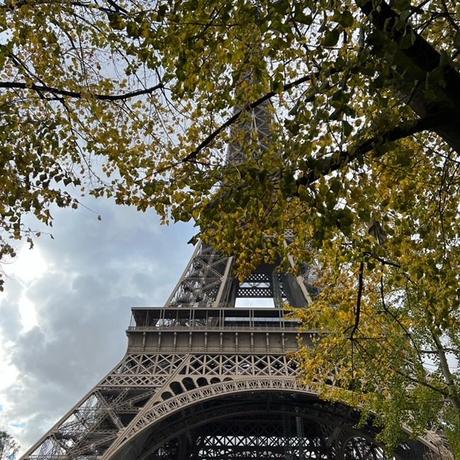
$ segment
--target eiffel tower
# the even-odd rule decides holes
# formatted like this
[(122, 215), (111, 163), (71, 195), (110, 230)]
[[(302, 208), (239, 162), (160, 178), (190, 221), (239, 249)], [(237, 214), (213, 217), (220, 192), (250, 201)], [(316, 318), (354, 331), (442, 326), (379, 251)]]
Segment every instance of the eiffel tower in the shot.
[[(297, 366), (291, 355), (298, 349), (299, 323), (285, 314), (282, 306), (284, 301), (295, 307), (307, 307), (315, 293), (307, 272), (298, 276), (280, 272), (275, 265), (262, 264), (241, 284), (233, 275), (234, 258), (220, 255), (200, 241), (179, 281), (162, 308), (132, 308), (132, 322), (127, 330), (128, 348), (122, 360), (24, 455), (23, 459), (56, 460), (61, 459), (100, 460), (261, 459), (386, 459), (383, 450), (374, 439), (377, 431), (371, 424), (357, 428), (359, 413), (340, 404), (322, 401), (312, 389), (296, 382)], [(424, 439), (401, 444), (394, 455), (397, 460), (436, 458), (436, 446)], [(244, 129), (256, 130), (262, 148), (269, 135), (271, 121), (267, 107), (260, 106), (251, 111), (251, 121)], [(237, 142), (230, 142), (227, 152), (227, 163), (242, 163), (245, 155)], [(308, 343), (318, 332), (313, 330), (302, 332), (301, 339)]]

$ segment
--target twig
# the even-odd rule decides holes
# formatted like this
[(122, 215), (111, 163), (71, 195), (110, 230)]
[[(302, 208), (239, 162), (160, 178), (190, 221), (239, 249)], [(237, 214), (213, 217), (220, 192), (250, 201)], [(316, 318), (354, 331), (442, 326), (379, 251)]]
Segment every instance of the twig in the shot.
[(354, 335), (357, 330), (359, 326), (361, 309), (361, 305), (363, 289), (364, 266), (364, 259), (360, 263), (358, 278), (358, 290), (356, 307), (355, 314), (355, 320), (354, 324), (350, 333), (350, 339), (353, 343)]

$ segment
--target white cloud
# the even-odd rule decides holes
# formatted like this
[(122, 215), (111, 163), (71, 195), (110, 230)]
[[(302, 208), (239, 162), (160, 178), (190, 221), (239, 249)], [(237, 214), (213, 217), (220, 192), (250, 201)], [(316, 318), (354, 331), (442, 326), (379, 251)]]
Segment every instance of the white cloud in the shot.
[[(0, 392), (7, 388), (14, 383), (16, 379), (18, 374), (17, 370), (9, 361), (7, 356), (10, 348), (11, 344), (6, 343), (0, 350), (0, 374), (2, 378), (0, 381)], [(4, 407), (0, 406), (0, 414)]]
[[(7, 381), (0, 390), (0, 429), (5, 429), (15, 436), (26, 450), (122, 358), (126, 345), (125, 330), (129, 322), (130, 308), (135, 305), (163, 305), (192, 252), (192, 248), (186, 244), (194, 230), (189, 225), (160, 227), (157, 217), (151, 213), (141, 214), (130, 208), (116, 206), (109, 201), (90, 201), (90, 208), (96, 212), (61, 210), (55, 212), (53, 240), (45, 236), (39, 238), (33, 251), (20, 251), (17, 261), (7, 267), (6, 292), (0, 305), (0, 373), (7, 376)], [(96, 220), (99, 213), (103, 221)]]
[(20, 312), (20, 317), (24, 332), (26, 332), (35, 327), (38, 326), (38, 321), (36, 307), (35, 303), (30, 300), (25, 293), (24, 293), (19, 300), (18, 304), (19, 314)]
[(7, 277), (12, 277), (27, 285), (39, 278), (49, 269), (49, 265), (41, 253), (40, 248), (35, 248), (31, 250), (24, 246), (20, 250), (17, 256), (8, 264), (3, 266)]

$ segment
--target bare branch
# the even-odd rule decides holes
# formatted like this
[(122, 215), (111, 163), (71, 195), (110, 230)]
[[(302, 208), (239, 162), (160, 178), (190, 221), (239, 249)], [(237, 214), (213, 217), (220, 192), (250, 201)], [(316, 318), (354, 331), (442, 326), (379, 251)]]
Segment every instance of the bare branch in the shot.
[(404, 332), (404, 333), (408, 338), (412, 344), (418, 356), (420, 363), (424, 362), (423, 361), (420, 351), (409, 330), (404, 326), (396, 315), (392, 312), (388, 308), (385, 301), (383, 276), (381, 276), (380, 281), (380, 294), (381, 298), (382, 306), (384, 310), (398, 325)]
[(350, 333), (350, 340), (353, 341), (354, 339), (354, 335), (357, 330), (359, 326), (361, 309), (361, 305), (363, 289), (364, 269), (364, 262), (363, 259), (360, 263), (358, 278), (358, 290), (356, 307), (355, 314), (355, 321)]
[[(57, 88), (46, 85), (42, 85), (34, 84), (30, 85), (23, 82), (0, 82), (0, 88), (11, 89), (16, 89), (33, 90), (39, 93), (50, 93), (61, 96), (79, 99), (83, 98), (84, 94), (80, 92)], [(89, 96), (98, 100), (109, 101), (117, 101), (124, 100), (143, 95), (150, 94), (159, 89), (165, 88), (164, 87), (163, 83), (159, 83), (151, 87), (125, 93), (117, 94), (94, 94), (88, 93)]]

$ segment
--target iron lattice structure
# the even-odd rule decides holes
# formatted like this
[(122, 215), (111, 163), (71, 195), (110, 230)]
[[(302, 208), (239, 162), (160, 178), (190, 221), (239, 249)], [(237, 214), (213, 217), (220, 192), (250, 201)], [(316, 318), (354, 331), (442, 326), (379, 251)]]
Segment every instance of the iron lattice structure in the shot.
[[(237, 459), (385, 459), (383, 451), (374, 440), (376, 432), (371, 424), (356, 429), (359, 415), (348, 407), (321, 401), (311, 389), (296, 382), (297, 366), (290, 355), (298, 349), (298, 322), (287, 316), (281, 307), (284, 300), (297, 307), (306, 307), (315, 291), (309, 286), (307, 273), (297, 276), (279, 272), (274, 265), (262, 265), (242, 284), (233, 275), (233, 257), (222, 257), (211, 248), (199, 243), (181, 278), (163, 308), (133, 308), (131, 324), (128, 329), (128, 350), (122, 361), (108, 374), (25, 454), (24, 459), (44, 460), (75, 459), (83, 460), (110, 459), (167, 460), (194, 459), (198, 460)], [(263, 149), (269, 132), (269, 117), (267, 108), (259, 107), (252, 112), (252, 120), (243, 127), (247, 131), (256, 131)], [(435, 452), (436, 447), (425, 440), (401, 445), (395, 454), (398, 459), (422, 459), (427, 452)], [(227, 161), (240, 164), (245, 158), (237, 141), (228, 148)], [(274, 299), (271, 307), (255, 308), (239, 305), (249, 299)], [(302, 340), (307, 343), (318, 333), (313, 330), (302, 333)]]

